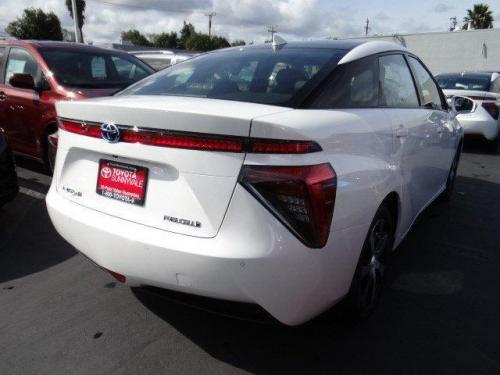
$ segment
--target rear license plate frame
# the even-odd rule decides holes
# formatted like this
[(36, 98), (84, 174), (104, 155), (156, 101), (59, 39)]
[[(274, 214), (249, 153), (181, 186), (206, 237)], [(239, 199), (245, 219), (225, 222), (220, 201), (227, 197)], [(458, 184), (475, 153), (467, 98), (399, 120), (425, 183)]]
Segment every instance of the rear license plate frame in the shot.
[[(96, 193), (103, 197), (138, 206), (144, 206), (146, 200), (147, 188), (149, 177), (149, 169), (146, 167), (105, 159), (99, 159), (96, 188)], [(116, 170), (121, 171), (117, 175)], [(108, 170), (103, 169), (108, 167)]]

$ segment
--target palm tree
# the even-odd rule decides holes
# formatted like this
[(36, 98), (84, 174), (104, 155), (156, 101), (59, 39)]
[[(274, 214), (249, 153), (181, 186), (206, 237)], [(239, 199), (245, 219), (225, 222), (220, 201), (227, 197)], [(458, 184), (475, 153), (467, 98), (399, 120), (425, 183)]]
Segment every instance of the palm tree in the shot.
[(464, 19), (464, 24), (463, 29), (467, 29), (470, 22), (473, 29), (484, 29), (493, 28), (493, 21), (494, 21), (493, 17), (492, 12), (487, 4), (480, 3), (474, 5), (472, 10), (470, 9), (467, 10), (467, 15)]
[[(85, 0), (76, 0), (76, 4), (78, 20), (78, 24), (80, 37), (80, 41), (83, 42), (83, 37), (82, 28), (84, 24), (85, 19), (85, 15), (84, 15), (86, 4)], [(73, 15), (72, 0), (66, 0), (66, 5), (70, 14), (71, 18), (74, 18)], [(75, 35), (76, 40), (78, 40), (77, 36)]]

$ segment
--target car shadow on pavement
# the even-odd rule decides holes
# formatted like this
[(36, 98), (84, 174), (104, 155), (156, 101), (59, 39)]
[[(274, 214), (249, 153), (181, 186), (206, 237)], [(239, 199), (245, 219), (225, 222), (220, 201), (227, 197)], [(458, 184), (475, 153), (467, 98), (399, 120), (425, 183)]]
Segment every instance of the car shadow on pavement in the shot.
[(0, 283), (2, 283), (38, 272), (51, 267), (68, 259), (78, 253), (58, 235), (51, 222), (45, 207), (45, 201), (22, 194), (18, 194), (14, 201), (0, 208)]
[(286, 327), (275, 323), (267, 324), (228, 318), (161, 298), (145, 289), (134, 289), (134, 293), (143, 305), (215, 358), (240, 369), (255, 373), (315, 374), (319, 373), (358, 374), (487, 374), (500, 373), (500, 346), (498, 342), (500, 327), (500, 237), (500, 185), (479, 179), (458, 176), (455, 193), (450, 204), (434, 204), (425, 211), (403, 243), (391, 258), (386, 292), (377, 311), (368, 320), (358, 323), (351, 323), (335, 308), (311, 322), (299, 327)]
[(496, 151), (491, 150), (484, 139), (471, 136), (469, 136), (464, 138), (464, 152), (481, 155), (496, 155), (500, 154), (500, 138), (498, 144), (499, 146)]

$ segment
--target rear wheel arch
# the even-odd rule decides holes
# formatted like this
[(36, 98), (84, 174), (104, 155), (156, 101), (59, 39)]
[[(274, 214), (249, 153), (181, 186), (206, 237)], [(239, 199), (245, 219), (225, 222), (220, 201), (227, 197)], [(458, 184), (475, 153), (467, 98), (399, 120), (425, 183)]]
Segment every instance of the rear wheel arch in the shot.
[(54, 133), (58, 130), (58, 127), (56, 122), (50, 122), (44, 129), (42, 135), (41, 143), (43, 155), (42, 155), (44, 163), (46, 167), (48, 172), (52, 173), (52, 168), (51, 163), (49, 159), (50, 157), (49, 152), (50, 154), (50, 147), (48, 139), (48, 136)]
[(387, 205), (393, 217), (394, 231), (394, 236), (397, 232), (399, 221), (401, 210), (401, 203), (400, 198), (397, 192), (393, 191), (386, 196), (382, 202), (379, 207), (385, 204)]

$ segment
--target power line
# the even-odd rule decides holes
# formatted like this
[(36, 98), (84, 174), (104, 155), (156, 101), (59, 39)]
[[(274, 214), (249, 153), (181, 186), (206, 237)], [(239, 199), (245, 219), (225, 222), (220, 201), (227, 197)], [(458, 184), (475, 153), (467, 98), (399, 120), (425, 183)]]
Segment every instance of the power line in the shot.
[(271, 33), (271, 41), (274, 41), (274, 34), (278, 33), (277, 32), (277, 25), (270, 25), (268, 29), (268, 32)]

